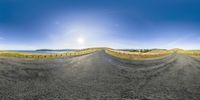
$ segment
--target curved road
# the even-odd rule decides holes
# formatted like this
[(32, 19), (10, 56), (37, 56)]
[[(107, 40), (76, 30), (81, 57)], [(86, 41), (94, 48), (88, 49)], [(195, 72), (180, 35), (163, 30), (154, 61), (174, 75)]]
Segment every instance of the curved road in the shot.
[(105, 100), (116, 100), (131, 99), (142, 100), (146, 99), (161, 100), (171, 99), (176, 100), (200, 100), (200, 59), (191, 57), (174, 54), (165, 58), (155, 60), (145, 61), (128, 61), (115, 58), (110, 56), (106, 54), (103, 51), (95, 53), (78, 57), (71, 58), (53, 59), (28, 60), (16, 59), (12, 59), (0, 58), (0, 100), (33, 99), (54, 99), (60, 100), (64, 99), (71, 100), (77, 99), (96, 100), (102, 99)]

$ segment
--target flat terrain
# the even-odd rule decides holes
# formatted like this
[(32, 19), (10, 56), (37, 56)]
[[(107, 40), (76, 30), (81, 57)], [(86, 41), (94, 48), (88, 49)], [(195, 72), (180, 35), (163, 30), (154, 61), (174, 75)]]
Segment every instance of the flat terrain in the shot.
[(181, 55), (173, 54), (165, 58), (158, 59), (154, 60), (138, 61), (131, 61), (121, 60), (110, 56), (106, 54), (103, 51), (95, 53), (78, 57), (71, 58), (49, 59), (28, 60), (18, 59), (14, 59), (0, 58), (0, 99), (3, 100), (29, 99), (27, 100), (36, 99), (51, 99), (55, 100), (66, 99), (72, 100), (77, 99), (96, 100), (100, 99), (105, 100), (137, 99), (142, 100), (146, 99), (161, 100), (171, 99), (186, 100), (200, 100), (200, 59)]

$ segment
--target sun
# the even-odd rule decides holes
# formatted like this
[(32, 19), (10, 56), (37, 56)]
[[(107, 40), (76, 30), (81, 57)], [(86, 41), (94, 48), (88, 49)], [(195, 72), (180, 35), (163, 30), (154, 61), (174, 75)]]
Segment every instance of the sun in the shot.
[(85, 39), (82, 37), (81, 37), (77, 38), (78, 45), (79, 44), (84, 44), (85, 43)]

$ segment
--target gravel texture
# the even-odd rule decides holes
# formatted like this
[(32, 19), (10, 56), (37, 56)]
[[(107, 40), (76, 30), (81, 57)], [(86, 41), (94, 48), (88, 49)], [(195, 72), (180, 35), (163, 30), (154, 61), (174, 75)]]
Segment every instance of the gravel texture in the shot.
[(87, 100), (146, 100), (150, 99), (155, 100), (166, 100), (170, 99), (175, 100), (200, 100), (200, 59), (191, 57), (174, 54), (167, 57), (161, 59), (138, 61), (130, 61), (118, 59), (113, 57), (106, 54), (103, 51), (95, 53), (78, 57), (57, 59), (44, 59), (32, 60), (16, 59), (0, 58), (0, 99), (3, 100), (39, 100), (37, 99), (44, 100), (48, 99), (53, 100), (74, 100), (78, 99)]

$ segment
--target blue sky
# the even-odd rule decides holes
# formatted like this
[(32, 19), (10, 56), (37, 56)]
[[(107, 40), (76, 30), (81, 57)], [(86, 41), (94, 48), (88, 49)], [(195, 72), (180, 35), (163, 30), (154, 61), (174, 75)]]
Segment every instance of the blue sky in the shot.
[(96, 47), (131, 48), (175, 48), (175, 47), (187, 49), (200, 49), (200, 5), (200, 1), (196, 0), (0, 0), (0, 49), (36, 49), (45, 48), (56, 49), (75, 48)]

